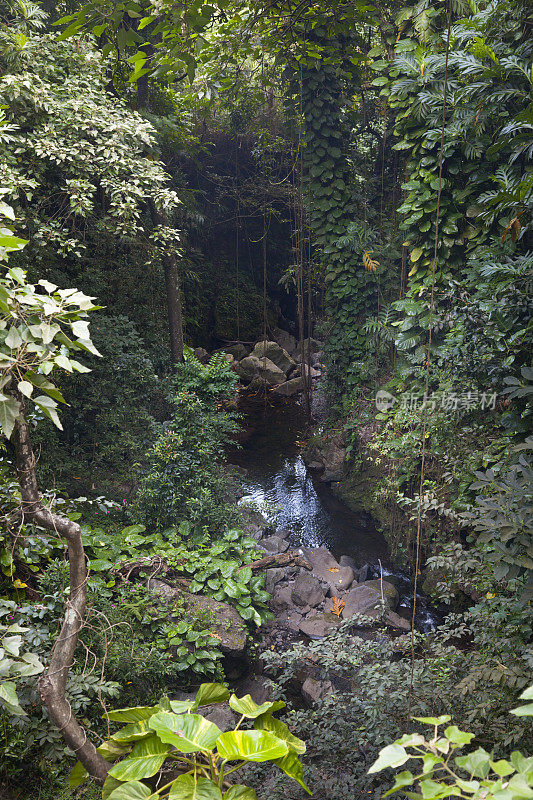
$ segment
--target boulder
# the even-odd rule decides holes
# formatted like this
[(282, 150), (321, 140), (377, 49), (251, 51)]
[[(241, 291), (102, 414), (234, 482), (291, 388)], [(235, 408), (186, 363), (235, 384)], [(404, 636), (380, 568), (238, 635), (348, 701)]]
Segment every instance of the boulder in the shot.
[(257, 343), (252, 352), (252, 356), (256, 357), (262, 360), (265, 358), (269, 360), (285, 373), (286, 373), (295, 366), (295, 362), (288, 352), (275, 342), (271, 341)]
[[(317, 378), (321, 376), (321, 371), (309, 366), (306, 363), (304, 366), (303, 372), (312, 379)], [(302, 376), (302, 369), (301, 365), (297, 365), (293, 372), (295, 376)]]
[(243, 520), (241, 526), (244, 533), (254, 539), (259, 540), (262, 536), (269, 526), (267, 520), (260, 512), (241, 508), (240, 512)]
[(328, 548), (302, 548), (304, 557), (308, 561), (312, 568), (312, 575), (318, 578), (326, 584), (334, 593), (346, 589), (352, 584), (354, 577), (353, 568), (341, 566), (327, 549)]
[(324, 356), (323, 352), (319, 351), (311, 354), (311, 363), (313, 367), (317, 368), (321, 368), (322, 366), (323, 360), (323, 356)]
[(317, 340), (313, 338), (305, 338), (304, 341), (304, 352), (307, 354), (310, 343), (312, 353), (319, 352), (323, 350), (324, 346), (324, 342)]
[(295, 337), (287, 331), (276, 327), (272, 332), (272, 337), (277, 344), (291, 355), (294, 354), (297, 348), (297, 341)]
[(311, 706), (327, 695), (333, 693), (333, 687), (330, 681), (320, 681), (309, 676), (304, 683), (301, 690), (302, 696), (306, 703)]
[(383, 597), (386, 603), (391, 609), (395, 609), (398, 603), (399, 598), (398, 591), (394, 585), (385, 580), (375, 579), (377, 580), (368, 580), (361, 584), (362, 585), (376, 590), (381, 598), (381, 593), (383, 590)]
[(324, 464), (324, 472), (321, 477), (322, 481), (327, 482), (340, 481), (344, 475), (344, 466), (346, 453), (343, 440), (342, 435), (338, 434), (326, 440), (321, 450), (321, 459)]
[(301, 377), (296, 377), (281, 384), (275, 387), (274, 392), (277, 395), (289, 397), (302, 392), (303, 390), (303, 381)]
[(208, 362), (210, 358), (209, 353), (203, 347), (199, 347), (194, 349), (193, 354), (197, 360), (204, 364)]
[(319, 580), (311, 574), (304, 572), (298, 576), (292, 589), (292, 600), (296, 606), (302, 607), (307, 606), (314, 607), (319, 605), (325, 600), (325, 593)]
[(373, 588), (363, 584), (359, 584), (350, 590), (344, 598), (345, 606), (342, 612), (343, 619), (348, 619), (357, 614), (362, 614), (374, 617), (379, 613), (379, 606), (381, 599), (381, 595)]
[(217, 725), (219, 729), (225, 732), (234, 728), (237, 721), (236, 717), (229, 705), (230, 704), (226, 702), (221, 704), (215, 704), (208, 706), (202, 707), (202, 715), (209, 721)]
[(250, 355), (243, 359), (236, 365), (235, 370), (244, 382), (250, 382), (255, 378), (259, 378), (266, 386), (275, 386), (285, 382), (285, 373), (268, 358), (264, 358), (260, 359), (253, 355)]
[(391, 626), (407, 632), (411, 630), (411, 623), (406, 619), (393, 611), (387, 611), (384, 618), (386, 623)]
[(266, 579), (265, 589), (271, 595), (274, 591), (275, 587), (285, 576), (285, 570), (281, 568), (270, 568), (272, 569), (267, 569), (265, 573)]
[(223, 348), (224, 352), (232, 355), (236, 361), (240, 361), (249, 355), (251, 351), (251, 348), (241, 343), (236, 343), (236, 344)]
[(185, 610), (205, 615), (206, 628), (213, 632), (219, 640), (221, 649), (223, 653), (234, 656), (243, 654), (246, 648), (247, 636), (247, 631), (244, 623), (237, 611), (231, 605), (200, 595), (194, 595), (171, 586), (165, 582), (155, 579), (150, 579), (147, 584), (147, 588), (170, 600), (174, 600), (184, 604)]
[(361, 583), (367, 581), (368, 576), (370, 568), (368, 564), (363, 565), (355, 574), (355, 578), (356, 582)]
[(280, 586), (278, 583), (275, 588), (272, 596), (270, 602), (272, 609), (277, 612), (284, 611), (293, 607), (291, 594), (293, 589), (287, 585)]
[(274, 535), (265, 538), (261, 540), (261, 546), (267, 551), (271, 553), (281, 553), (286, 551), (289, 547), (289, 543), (284, 539), (278, 536)]
[(357, 567), (355, 560), (351, 557), (347, 555), (342, 555), (339, 560), (339, 561), (340, 566), (346, 566), (351, 567), (354, 571), (358, 568)]

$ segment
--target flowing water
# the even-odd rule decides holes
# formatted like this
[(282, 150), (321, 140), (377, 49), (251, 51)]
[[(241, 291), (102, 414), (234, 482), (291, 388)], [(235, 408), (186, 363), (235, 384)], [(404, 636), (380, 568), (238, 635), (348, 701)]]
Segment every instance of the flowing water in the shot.
[[(364, 512), (354, 512), (335, 495), (331, 488), (309, 472), (301, 456), (301, 440), (305, 435), (306, 421), (301, 407), (296, 403), (271, 404), (268, 400), (247, 401), (241, 409), (243, 415), (242, 448), (231, 454), (231, 461), (244, 469), (244, 495), (240, 503), (252, 503), (272, 520), (276, 529), (290, 532), (289, 541), (293, 546), (326, 547), (338, 558), (342, 555), (350, 555), (360, 567), (367, 563), (370, 567), (369, 577), (379, 577), (381, 569), (384, 576), (393, 576), (400, 594), (399, 614), (409, 617), (412, 606), (412, 582), (406, 574), (393, 568), (385, 539), (375, 526), (371, 517)], [(436, 616), (422, 595), (417, 595), (416, 626), (423, 631), (434, 628)]]

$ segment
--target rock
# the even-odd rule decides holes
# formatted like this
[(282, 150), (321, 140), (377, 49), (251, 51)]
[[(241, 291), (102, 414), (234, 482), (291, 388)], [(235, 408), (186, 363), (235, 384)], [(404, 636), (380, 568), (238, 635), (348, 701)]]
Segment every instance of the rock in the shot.
[(325, 600), (325, 594), (320, 582), (316, 577), (307, 573), (303, 573), (299, 575), (294, 584), (291, 597), (294, 604), (300, 607), (308, 606), (313, 607), (317, 606)]
[(200, 363), (204, 364), (208, 362), (210, 358), (209, 353), (203, 347), (199, 347), (194, 349), (193, 353), (195, 357)]
[[(317, 378), (321, 376), (321, 372), (313, 367), (309, 367), (306, 363), (303, 369), (303, 373), (308, 376), (312, 379)], [(296, 368), (296, 374), (301, 375), (302, 373), (302, 367), (300, 366)]]
[(320, 368), (322, 367), (323, 357), (323, 352), (319, 351), (320, 352), (312, 353), (311, 358), (311, 362), (312, 366), (316, 368)]
[(239, 682), (235, 688), (238, 698), (249, 694), (254, 702), (260, 705), (271, 698), (271, 686), (270, 682), (267, 678), (260, 676), (250, 676)]
[(374, 617), (377, 615), (381, 598), (380, 593), (373, 588), (364, 584), (360, 584), (350, 590), (344, 598), (345, 602), (345, 606), (342, 612), (343, 619), (349, 619), (355, 614), (363, 614)]
[(275, 386), (285, 382), (285, 373), (268, 358), (264, 358), (260, 359), (253, 355), (249, 355), (236, 364), (235, 370), (241, 379), (246, 382), (250, 382), (255, 378), (260, 378), (265, 385), (270, 386)]
[(324, 638), (327, 634), (328, 628), (323, 618), (314, 617), (309, 619), (307, 618), (302, 619), (299, 625), (299, 630), (310, 638), (314, 640)]
[(202, 707), (202, 716), (219, 727), (224, 732), (233, 729), (236, 723), (237, 719), (235, 715), (229, 706), (229, 703), (225, 702), (225, 703)]
[(369, 566), (370, 565), (366, 564), (357, 571), (355, 575), (355, 579), (358, 583), (362, 583), (366, 581), (368, 577), (369, 571)]
[(327, 695), (332, 693), (333, 687), (330, 681), (320, 681), (310, 677), (308, 677), (303, 684), (301, 691), (303, 697), (307, 704), (311, 706)]
[(304, 341), (304, 351), (307, 355), (309, 344), (311, 345), (311, 352), (313, 353), (322, 351), (324, 347), (324, 342), (317, 340), (313, 338), (309, 339), (307, 337)]
[(278, 584), (274, 590), (273, 596), (271, 597), (270, 604), (273, 610), (277, 612), (284, 611), (293, 607), (291, 594), (293, 588), (287, 585), (281, 586)]
[(206, 628), (215, 633), (220, 642), (220, 646), (223, 653), (231, 655), (241, 655), (245, 651), (247, 639), (247, 631), (244, 623), (237, 611), (231, 605), (200, 595), (194, 595), (171, 586), (165, 582), (154, 579), (150, 579), (147, 584), (147, 588), (154, 591), (170, 600), (179, 600), (184, 602), (185, 611), (204, 612)]
[(288, 613), (287, 622), (289, 629), (295, 632), (300, 632), (300, 625), (303, 619), (302, 615), (295, 611)]
[(240, 361), (249, 355), (251, 351), (251, 348), (241, 343), (237, 343), (235, 344), (224, 348), (224, 352), (232, 355), (236, 361)]
[(277, 536), (284, 539), (288, 538), (291, 534), (292, 533), (290, 530), (282, 529), (276, 529), (275, 534)]
[(289, 543), (285, 540), (278, 536), (274, 535), (265, 538), (261, 540), (261, 546), (268, 552), (275, 553), (279, 553), (284, 552), (288, 549)]
[(276, 585), (285, 577), (285, 570), (281, 568), (272, 568), (266, 570), (265, 574), (266, 578), (266, 583), (265, 587), (266, 591), (272, 594)]
[(328, 482), (339, 481), (344, 477), (345, 449), (342, 435), (336, 434), (325, 442), (321, 450), (321, 459), (324, 464), (324, 472), (321, 477), (321, 481)]
[(245, 534), (257, 540), (260, 539), (269, 526), (267, 519), (259, 512), (240, 508), (240, 511), (242, 519), (242, 529)]
[(232, 368), (235, 363), (235, 360), (233, 355), (229, 353), (224, 353), (223, 356), (224, 358), (228, 363)]
[(351, 567), (354, 571), (358, 568), (357, 567), (355, 560), (351, 557), (347, 555), (342, 555), (339, 560), (340, 567), (341, 566), (346, 566)]
[(288, 352), (275, 342), (271, 341), (260, 341), (254, 348), (251, 355), (261, 360), (266, 357), (269, 360), (285, 373), (286, 373), (295, 366), (295, 362)]
[[(399, 598), (398, 592), (395, 586), (385, 580), (381, 582), (380, 578), (375, 580), (368, 580), (361, 584), (362, 585), (376, 590), (381, 598), (381, 592), (383, 589), (383, 596), (386, 604), (392, 609), (396, 608)], [(381, 590), (381, 583), (383, 588)]]
[(310, 564), (312, 568), (312, 575), (318, 578), (327, 584), (332, 590), (336, 592), (347, 589), (353, 582), (354, 574), (353, 569), (349, 567), (340, 566), (329, 551), (325, 548), (302, 548), (304, 557)]
[(401, 630), (407, 631), (411, 631), (411, 625), (409, 621), (393, 611), (387, 611), (384, 618), (386, 623), (392, 626)]
[(304, 452), (304, 456), (306, 463), (310, 461), (319, 462), (323, 465), (324, 469), (321, 480), (325, 482), (340, 481), (344, 476), (344, 465), (346, 452), (342, 433), (330, 433), (328, 434), (311, 437), (308, 446)]
[(279, 345), (291, 355), (293, 355), (297, 348), (297, 341), (295, 337), (287, 331), (276, 327), (272, 332), (272, 336), (275, 342)]
[(303, 381), (301, 377), (296, 377), (285, 382), (275, 387), (274, 392), (275, 394), (288, 397), (303, 392)]
[(328, 414), (328, 398), (324, 387), (320, 381), (315, 388), (312, 394), (311, 409), (313, 418), (320, 423), (325, 420)]

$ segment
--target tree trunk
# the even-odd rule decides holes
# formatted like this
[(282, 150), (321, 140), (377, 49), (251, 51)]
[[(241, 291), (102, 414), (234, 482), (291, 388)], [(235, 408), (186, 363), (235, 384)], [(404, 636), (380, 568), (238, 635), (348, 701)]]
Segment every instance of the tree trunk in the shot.
[[(170, 252), (163, 254), (162, 258), (165, 276), (169, 329), (171, 352), (173, 363), (183, 362), (183, 323), (180, 291), (178, 261), (174, 253)], [(148, 204), (153, 225), (162, 226), (166, 224), (165, 215), (157, 209), (153, 200), (149, 197)]]
[(100, 755), (75, 717), (70, 704), (66, 697), (66, 687), (80, 631), (83, 626), (87, 600), (87, 583), (88, 575), (80, 528), (78, 524), (53, 513), (43, 503), (39, 492), (35, 470), (35, 461), (28, 428), (24, 415), (24, 409), (21, 403), (21, 416), (15, 425), (13, 440), (16, 456), (16, 468), (21, 491), (21, 511), (24, 519), (30, 520), (54, 532), (67, 541), (69, 562), (70, 590), (59, 635), (52, 649), (48, 666), (39, 680), (39, 687), (41, 698), (48, 710), (50, 717), (57, 727), (67, 745), (76, 755), (90, 775), (103, 784), (111, 765)]

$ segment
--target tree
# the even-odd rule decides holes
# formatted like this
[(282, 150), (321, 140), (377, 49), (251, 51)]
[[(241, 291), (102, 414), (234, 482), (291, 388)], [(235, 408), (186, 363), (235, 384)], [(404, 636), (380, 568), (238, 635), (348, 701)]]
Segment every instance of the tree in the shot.
[[(12, 442), (21, 494), (20, 515), (23, 520), (33, 521), (65, 538), (68, 550), (70, 589), (61, 627), (46, 668), (39, 680), (40, 696), (68, 746), (74, 751), (92, 776), (103, 782), (108, 770), (108, 764), (98, 752), (75, 717), (65, 694), (70, 665), (73, 661), (79, 634), (83, 626), (87, 600), (87, 569), (80, 527), (77, 523), (53, 512), (42, 500), (35, 472), (36, 461), (31, 442), (29, 423), (38, 423), (46, 416), (59, 428), (58, 404), (66, 401), (49, 377), (57, 370), (85, 372), (90, 371), (71, 356), (80, 351), (98, 354), (91, 342), (88, 325), (88, 312), (97, 308), (90, 298), (75, 289), (61, 289), (45, 280), (33, 285), (27, 282), (25, 271), (12, 267), (0, 281), (0, 366), (2, 373), (0, 384), (0, 426), (3, 436)], [(9, 228), (1, 228), (0, 243), (5, 255), (22, 248), (26, 242), (13, 236)], [(14, 217), (12, 209), (4, 203), (0, 208), (5, 216)]]
[(15, 19), (0, 25), (1, 68), (0, 105), (6, 108), (4, 122), (0, 129), (0, 143), (3, 148), (0, 183), (8, 188), (20, 227), (31, 242), (19, 265), (36, 264), (43, 271), (56, 264), (64, 271), (81, 262), (104, 237), (112, 239), (114, 247), (128, 247), (144, 255), (146, 261), (163, 262), (167, 292), (170, 343), (173, 362), (182, 360), (182, 338), (181, 308), (177, 271), (180, 249), (179, 232), (166, 221), (180, 206), (179, 198), (168, 186), (168, 176), (158, 157), (155, 130), (149, 122), (108, 91), (108, 75), (98, 52), (86, 42), (58, 42), (54, 35), (22, 30)]

